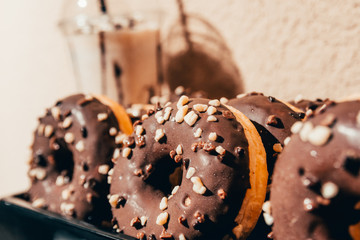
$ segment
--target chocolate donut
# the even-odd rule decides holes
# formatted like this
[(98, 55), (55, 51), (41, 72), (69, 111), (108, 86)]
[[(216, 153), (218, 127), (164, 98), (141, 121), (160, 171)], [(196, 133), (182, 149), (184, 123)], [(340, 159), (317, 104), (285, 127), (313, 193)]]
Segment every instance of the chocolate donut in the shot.
[(132, 133), (132, 125), (123, 108), (104, 97), (96, 97), (88, 95), (78, 94), (70, 96), (59, 101), (52, 108), (48, 109), (45, 116), (39, 119), (39, 125), (34, 134), (34, 141), (32, 147), (32, 157), (30, 161), (30, 169), (28, 173), (32, 183), (29, 190), (30, 200), (35, 207), (41, 207), (53, 212), (93, 222), (108, 217), (111, 210), (106, 200), (109, 189), (107, 181), (107, 174), (112, 165), (112, 155), (116, 147), (115, 138), (120, 133)]
[(294, 134), (289, 143), (280, 155), (275, 167), (271, 191), (270, 204), (268, 208), (269, 214), (272, 214), (274, 222), (273, 229), (275, 239), (281, 240), (304, 239), (360, 239), (360, 104), (360, 100), (328, 104), (326, 108), (323, 107), (305, 122), (293, 124), (292, 130)]
[(322, 106), (327, 102), (330, 100), (326, 99), (324, 100), (320, 99), (312, 100), (304, 99), (300, 96), (301, 97), (298, 97), (294, 100), (289, 102), (289, 103), (302, 111), (306, 113), (306, 115), (312, 115), (316, 109)]
[[(276, 99), (277, 98), (264, 96), (262, 93), (253, 92), (251, 93), (239, 95), (237, 99), (230, 99), (227, 104), (232, 106), (245, 114), (252, 122), (254, 124), (260, 135), (266, 151), (267, 163), (269, 174), (269, 186), (271, 183), (271, 178), (273, 170), (278, 154), (281, 152), (284, 145), (285, 139), (291, 135), (290, 127), (297, 121), (301, 121), (305, 115), (299, 110)], [(249, 239), (264, 239), (271, 231), (271, 227), (266, 224), (263, 217), (260, 217), (256, 227), (249, 237)]]
[(142, 239), (218, 239), (227, 233), (233, 231), (234, 238), (243, 239), (247, 236), (254, 226), (261, 212), (261, 207), (265, 197), (267, 177), (265, 154), (260, 138), (255, 128), (247, 118), (235, 109), (233, 113), (217, 100), (193, 99), (182, 96), (177, 103), (171, 104), (159, 109), (142, 122), (137, 123), (134, 132), (124, 143), (124, 147), (121, 154), (114, 167), (109, 199), (114, 217), (114, 228), (129, 235)]

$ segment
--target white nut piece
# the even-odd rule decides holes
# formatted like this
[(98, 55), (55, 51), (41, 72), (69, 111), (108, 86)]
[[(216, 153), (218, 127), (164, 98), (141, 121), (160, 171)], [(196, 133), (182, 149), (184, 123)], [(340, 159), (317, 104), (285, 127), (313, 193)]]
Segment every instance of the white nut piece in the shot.
[(117, 194), (113, 194), (115, 195), (111, 195), (109, 199), (109, 201), (110, 205), (114, 208), (116, 207), (120, 198), (121, 197)]
[(265, 222), (268, 226), (269, 226), (273, 225), (274, 221), (274, 218), (269, 214), (265, 212), (264, 211), (263, 215)]
[(186, 240), (185, 236), (183, 236), (185, 235), (181, 233), (179, 236), (179, 240)]
[(156, 220), (156, 224), (161, 226), (166, 224), (168, 220), (169, 214), (166, 212), (162, 212), (164, 213), (160, 213), (157, 218)]
[(43, 135), (44, 133), (45, 128), (45, 124), (41, 124), (38, 126), (37, 133), (39, 135)]
[(106, 120), (108, 118), (108, 114), (106, 113), (101, 113), (97, 114), (97, 120), (100, 122)]
[(120, 144), (124, 142), (123, 141), (127, 138), (127, 135), (123, 133), (119, 133), (115, 138), (115, 142), (116, 144)]
[(61, 112), (59, 107), (54, 107), (52, 108), (51, 109), (51, 113), (54, 119), (56, 120), (60, 120), (60, 116)]
[(100, 165), (98, 168), (98, 172), (103, 175), (109, 174), (108, 173), (110, 169), (110, 166), (106, 164), (102, 164), (104, 165)]
[(64, 137), (65, 142), (69, 144), (71, 144), (75, 141), (75, 137), (73, 133), (69, 132), (67, 132)]
[(179, 109), (183, 106), (189, 102), (189, 98), (186, 96), (184, 95), (180, 97), (177, 103), (177, 108)]
[(221, 155), (225, 155), (226, 151), (222, 146), (217, 146), (215, 149), (215, 151)]
[(339, 190), (338, 186), (332, 182), (327, 182), (323, 184), (321, 188), (321, 192), (322, 196), (326, 199), (330, 199), (335, 197), (338, 194)]
[(217, 134), (214, 132), (212, 132), (210, 133), (208, 138), (210, 139), (208, 140), (215, 141), (217, 140)]
[(185, 122), (190, 126), (193, 126), (196, 122), (198, 118), (198, 116), (194, 111), (190, 111), (184, 118)]
[(217, 120), (218, 119), (214, 116), (212, 115), (208, 117), (207, 120), (209, 122), (216, 122)]
[(304, 123), (303, 127), (300, 131), (299, 135), (301, 140), (304, 142), (308, 141), (308, 137), (311, 132), (313, 129), (313, 124), (311, 122), (307, 122), (305, 123)]
[(207, 111), (208, 107), (208, 105), (204, 104), (195, 104), (194, 106), (193, 104), (193, 109), (199, 112), (203, 112)]
[(188, 106), (186, 105), (182, 107), (181, 107), (177, 112), (175, 116), (175, 121), (178, 123), (180, 123), (184, 121), (184, 118), (188, 111)]
[(288, 145), (291, 140), (291, 137), (286, 137), (284, 141), (284, 144), (285, 146)]
[(141, 125), (137, 125), (136, 128), (135, 132), (137, 136), (138, 135), (142, 135), (144, 131), (144, 129)]
[(84, 143), (81, 139), (75, 146), (76, 150), (80, 151), (78, 152), (83, 152), (85, 149)]
[(203, 194), (206, 192), (206, 188), (199, 177), (191, 177), (191, 179), (190, 179), (193, 184), (193, 191), (197, 193), (202, 195)]
[(303, 123), (299, 121), (295, 122), (291, 127), (291, 131), (294, 135), (295, 134), (299, 133), (303, 125)]
[(39, 198), (32, 202), (32, 206), (37, 208), (41, 208), (45, 206), (45, 200), (43, 198)]
[(176, 194), (179, 189), (180, 186), (178, 185), (174, 187), (171, 193), (171, 195), (172, 195)]
[(132, 151), (131, 148), (127, 147), (123, 149), (122, 155), (124, 158), (128, 158), (130, 155)]
[(65, 129), (69, 128), (72, 124), (72, 117), (66, 117), (63, 122), (62, 125), (63, 128)]
[(168, 198), (167, 197), (163, 197), (160, 202), (159, 209), (163, 211), (164, 210), (168, 207)]
[(243, 94), (239, 94), (235, 97), (239, 99), (244, 97), (247, 96), (247, 93), (241, 93)]
[(186, 174), (186, 178), (189, 179), (194, 175), (196, 171), (194, 167), (189, 167), (189, 169), (188, 169)]
[(164, 129), (157, 129), (155, 133), (155, 135), (154, 139), (158, 142), (165, 136), (165, 134), (163, 130)]
[(183, 154), (183, 148), (181, 144), (179, 144), (176, 149), (176, 154), (181, 155)]
[(120, 157), (120, 150), (121, 149), (117, 148), (114, 150), (113, 157), (115, 159), (116, 159)]
[(109, 130), (109, 135), (112, 136), (116, 136), (118, 132), (118, 131), (115, 127), (111, 127)]
[(316, 146), (321, 146), (328, 142), (329, 139), (332, 134), (332, 130), (328, 127), (319, 125), (320, 126), (316, 126), (309, 134), (308, 137), (308, 141), (312, 144)]
[(228, 99), (225, 97), (221, 97), (220, 99), (220, 103), (223, 104), (227, 104), (229, 100), (230, 99)]
[(142, 226), (145, 226), (147, 222), (148, 218), (146, 216), (142, 216), (141, 218), (140, 216), (140, 221)]
[(216, 113), (217, 111), (217, 110), (214, 106), (210, 106), (209, 108), (208, 106), (207, 113), (208, 115), (212, 115)]
[(215, 99), (214, 100), (210, 100), (209, 103), (209, 105), (216, 107), (220, 106), (220, 104), (221, 104), (219, 100)]
[(45, 137), (49, 137), (53, 134), (54, 130), (53, 126), (49, 125), (46, 125), (44, 129), (44, 135)]
[(196, 131), (194, 133), (194, 137), (199, 138), (200, 138), (202, 133), (202, 129), (200, 128), (196, 129)]

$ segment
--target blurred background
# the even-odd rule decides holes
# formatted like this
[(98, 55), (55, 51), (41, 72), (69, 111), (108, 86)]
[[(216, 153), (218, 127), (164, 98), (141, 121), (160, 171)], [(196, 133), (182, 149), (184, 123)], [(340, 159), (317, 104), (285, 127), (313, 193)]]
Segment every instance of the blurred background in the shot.
[[(322, 98), (336, 99), (358, 94), (360, 90), (360, 0), (324, 0), (320, 1), (308, 0), (221, 0), (182, 0), (184, 13), (188, 16), (188, 28), (193, 34), (195, 44), (204, 46), (196, 50), (197, 58), (190, 56), (193, 61), (187, 65), (181, 65), (189, 56), (180, 50), (185, 43), (178, 43), (176, 29), (181, 29), (181, 25), (178, 0), (159, 0), (160, 6), (166, 13), (163, 22), (161, 40), (168, 66), (177, 66), (166, 68), (165, 76), (176, 84), (181, 83), (185, 69), (192, 69), (191, 74), (201, 68), (200, 61), (208, 64), (204, 71), (209, 70), (220, 82), (235, 78), (239, 85), (238, 91), (259, 91), (286, 100), (292, 100), (299, 94), (309, 99)], [(33, 1), (23, 0), (12, 1), (0, 0), (0, 106), (2, 119), (0, 126), (0, 196), (23, 191), (28, 187), (27, 168), (33, 131), (37, 124), (37, 118), (45, 113), (45, 108), (54, 104), (57, 99), (77, 91), (66, 42), (57, 25), (60, 18), (62, 1), (37, 0)], [(209, 61), (202, 61), (204, 54)]]

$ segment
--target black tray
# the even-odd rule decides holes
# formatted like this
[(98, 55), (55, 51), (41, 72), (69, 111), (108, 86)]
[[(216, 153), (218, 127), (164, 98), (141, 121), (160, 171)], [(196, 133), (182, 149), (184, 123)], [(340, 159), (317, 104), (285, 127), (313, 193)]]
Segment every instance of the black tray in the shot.
[(96, 227), (86, 222), (70, 218), (66, 218), (57, 214), (45, 210), (32, 207), (30, 203), (25, 200), (25, 195), (22, 194), (17, 195), (0, 199), (0, 239), (13, 240), (73, 240), (82, 240), (86, 239), (97, 240), (134, 240), (134, 238), (121, 234), (114, 233)]

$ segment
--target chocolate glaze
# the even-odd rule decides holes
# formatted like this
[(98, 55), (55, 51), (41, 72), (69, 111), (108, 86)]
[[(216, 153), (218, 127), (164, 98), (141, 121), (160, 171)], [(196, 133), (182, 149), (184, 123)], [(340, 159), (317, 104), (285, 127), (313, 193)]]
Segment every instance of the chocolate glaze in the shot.
[[(39, 119), (40, 124), (34, 135), (34, 141), (32, 147), (32, 156), (29, 173), (32, 183), (29, 193), (31, 202), (41, 199), (45, 202), (39, 206), (45, 208), (50, 211), (96, 223), (99, 223), (110, 216), (110, 208), (106, 198), (109, 188), (107, 181), (107, 176), (98, 172), (98, 167), (105, 164), (112, 168), (111, 159), (115, 145), (114, 137), (109, 135), (109, 128), (115, 128), (119, 131), (118, 121), (108, 106), (104, 105), (94, 98), (88, 98), (81, 94), (76, 94), (59, 101), (53, 108), (48, 110), (46, 115)], [(71, 133), (75, 140), (69, 144), (69, 134), (66, 143), (65, 134)], [(106, 119), (99, 121), (97, 116), (101, 113), (107, 113)], [(62, 175), (67, 181), (60, 183), (56, 184), (57, 178)], [(35, 176), (37, 172), (46, 172), (43, 180), (40, 174), (40, 179)], [(66, 205), (60, 206), (64, 203), (68, 204), (69, 211), (63, 211)], [(65, 122), (71, 118), (71, 123), (66, 126)], [(63, 196), (69, 193), (67, 201)], [(70, 205), (74, 203), (74, 209), (72, 210)], [(45, 125), (45, 130), (41, 127)], [(49, 131), (52, 127), (53, 131)]]
[[(235, 226), (234, 220), (238, 213), (246, 190), (249, 186), (249, 173), (248, 144), (242, 127), (234, 118), (227, 108), (223, 106), (216, 107), (217, 111), (213, 116), (217, 118), (217, 122), (207, 122), (208, 114), (193, 110), (193, 104), (205, 104), (209, 106), (209, 100), (203, 99), (189, 99), (189, 113), (192, 109), (199, 117), (192, 127), (185, 122), (177, 123), (174, 118), (178, 110), (176, 104), (169, 105), (172, 109), (170, 118), (162, 124), (157, 123), (156, 112), (137, 126), (143, 126), (144, 132), (143, 137), (145, 144), (127, 144), (131, 150), (128, 157), (121, 156), (117, 161), (114, 167), (110, 192), (112, 196), (117, 196), (124, 201), (111, 209), (118, 229), (126, 234), (134, 236), (144, 236), (150, 239), (174, 238), (178, 239), (181, 233), (188, 239), (218, 239)], [(202, 194), (196, 193), (193, 189), (193, 182), (185, 176), (192, 167), (196, 170), (192, 177), (199, 177), (206, 188), (206, 192)], [(157, 216), (165, 211), (170, 215), (167, 222), (164, 226), (156, 225)], [(159, 205), (163, 197), (168, 197), (168, 206), (164, 211), (160, 210)], [(157, 129), (162, 129), (166, 135), (158, 141), (154, 140)], [(222, 146), (226, 151), (225, 155), (221, 155), (215, 151), (215, 146)], [(209, 140), (209, 135), (212, 131), (218, 135), (216, 141)], [(194, 134), (198, 128), (203, 129), (201, 137), (195, 137)], [(140, 217), (147, 217), (146, 225), (142, 226)], [(181, 185), (175, 194), (170, 194), (176, 185)], [(179, 143), (182, 147), (182, 155), (176, 152)], [(128, 139), (138, 138), (135, 133)], [(164, 117), (164, 110), (159, 109)]]
[[(321, 145), (314, 145), (312, 141), (305, 141), (304, 135), (301, 139), (299, 134), (294, 134), (278, 160), (275, 168), (271, 193), (271, 201), (274, 223), (273, 227), (275, 238), (279, 240), (284, 239), (290, 240), (295, 239), (350, 239), (348, 226), (360, 221), (359, 210), (355, 210), (355, 206), (360, 200), (360, 125), (359, 121), (360, 101), (351, 101), (330, 105), (308, 120), (314, 127), (322, 125), (332, 130), (329, 138), (325, 138), (326, 142)], [(328, 186), (328, 191), (324, 191), (324, 186)]]

